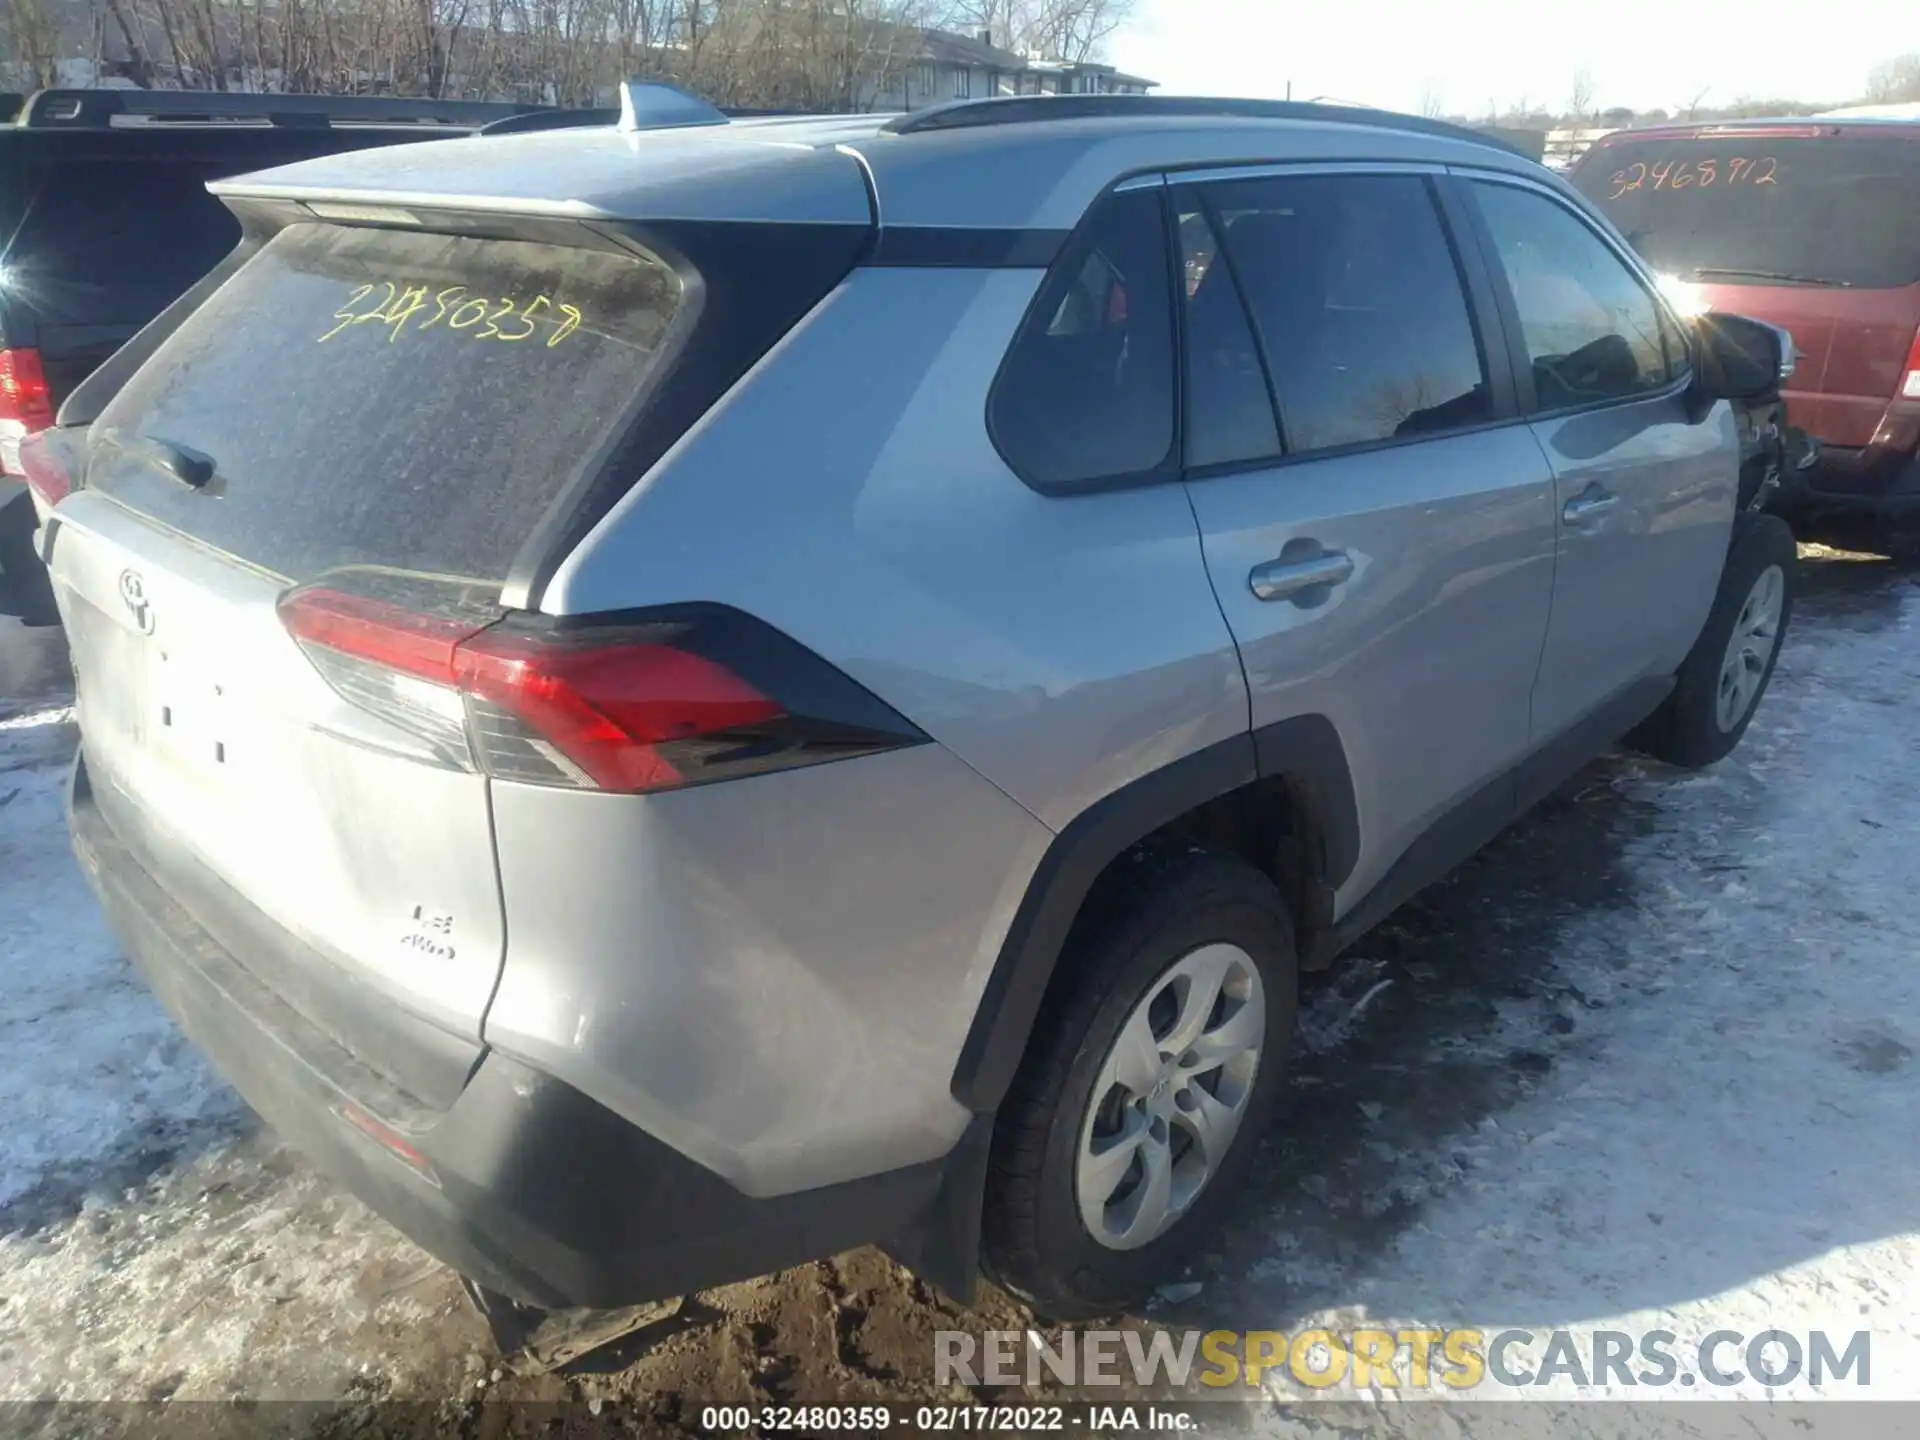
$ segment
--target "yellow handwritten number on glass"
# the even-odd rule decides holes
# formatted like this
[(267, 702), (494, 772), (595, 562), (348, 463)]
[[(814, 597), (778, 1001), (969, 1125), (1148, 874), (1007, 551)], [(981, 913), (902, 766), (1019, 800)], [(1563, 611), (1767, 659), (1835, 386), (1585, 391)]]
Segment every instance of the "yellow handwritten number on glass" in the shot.
[(372, 309), (355, 317), (353, 324), (359, 324), (374, 321), (385, 321), (389, 318), (385, 312), (397, 297), (399, 291), (391, 280), (380, 282), (385, 292), (381, 299)]
[(426, 308), (427, 288), (422, 285), (414, 285), (404, 290), (390, 308), (386, 318), (390, 326), (389, 343), (396, 343), (411, 317)]
[(353, 323), (358, 317), (354, 307), (375, 288), (372, 284), (365, 284), (356, 288), (345, 305), (333, 313), (333, 317), (341, 323), (318, 338), (322, 344)]
[(513, 333), (496, 329), (495, 336), (503, 342), (511, 342), (523, 340), (535, 334), (536, 328), (533, 318), (541, 307), (550, 307), (550, 302), (545, 295), (537, 295), (516, 318), (521, 322), (523, 328)]

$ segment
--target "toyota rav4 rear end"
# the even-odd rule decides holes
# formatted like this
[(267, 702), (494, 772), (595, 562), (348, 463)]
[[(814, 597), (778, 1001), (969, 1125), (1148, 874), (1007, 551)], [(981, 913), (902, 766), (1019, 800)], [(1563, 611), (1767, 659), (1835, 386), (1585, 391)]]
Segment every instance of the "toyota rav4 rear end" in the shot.
[[(82, 742), (71, 798), (76, 846), (118, 934), (182, 1025), (272, 1123), (422, 1244), (485, 1286), (540, 1306), (623, 1304), (902, 1234), (971, 1121), (947, 1079), (1045, 828), (802, 637), (688, 588), (674, 602), (542, 608), (553, 571), (670, 449), (724, 408), (729, 390), (845, 282), (875, 230), (865, 175), (824, 136), (714, 139), (610, 130), (452, 142), (306, 164), (221, 186), (247, 233), (236, 255), (89, 381), (25, 460), (43, 515), (43, 546), (75, 657)], [(898, 858), (838, 864), (852, 836)]]

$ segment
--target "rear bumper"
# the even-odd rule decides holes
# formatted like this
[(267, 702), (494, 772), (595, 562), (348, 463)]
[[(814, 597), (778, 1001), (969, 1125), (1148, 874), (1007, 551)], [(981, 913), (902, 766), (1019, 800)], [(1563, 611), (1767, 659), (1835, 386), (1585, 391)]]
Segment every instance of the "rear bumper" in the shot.
[(1814, 463), (1805, 470), (1785, 469), (1774, 507), (1790, 513), (1873, 515), (1907, 519), (1920, 514), (1920, 457), (1912, 452), (1891, 451), (1883, 447), (1852, 448), (1822, 444)]
[[(909, 1244), (935, 1206), (947, 1162), (934, 1162), (786, 1196), (751, 1198), (554, 1077), (495, 1052), (484, 1052), (450, 1106), (436, 1108), (397, 1087), (285, 1003), (161, 888), (94, 801), (83, 757), (76, 762), (68, 813), (77, 855), (127, 953), (182, 1028), (275, 1130), (421, 1247), (483, 1285), (545, 1308), (631, 1304), (746, 1278), (865, 1243)], [(415, 1153), (407, 1160), (390, 1145), (393, 1138)]]

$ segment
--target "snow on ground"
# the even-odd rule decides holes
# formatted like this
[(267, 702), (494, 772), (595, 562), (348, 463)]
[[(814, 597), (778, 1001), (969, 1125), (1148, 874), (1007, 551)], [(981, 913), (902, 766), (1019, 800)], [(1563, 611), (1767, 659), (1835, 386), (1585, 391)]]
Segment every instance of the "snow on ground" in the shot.
[[(1920, 581), (1888, 565), (1824, 558), (1808, 566), (1809, 592), (1760, 720), (1732, 761), (1693, 777), (1618, 756), (1598, 762), (1475, 861), (1402, 911), (1307, 996), (1287, 1112), (1262, 1154), (1237, 1215), (1193, 1268), (1201, 1297), (1153, 1312), (1161, 1324), (1249, 1329), (1453, 1326), (1675, 1331), (1677, 1353), (1709, 1329), (1872, 1331), (1872, 1397), (1920, 1397), (1920, 969)], [(62, 763), (73, 739), (55, 663), (17, 664), (19, 635), (1, 634), (0, 722), (0, 1350), (0, 1398), (444, 1395), (473, 1388), (484, 1337), (445, 1273), (259, 1129), (167, 1024), (115, 953), (71, 860), (59, 815)], [(878, 1261), (796, 1269), (759, 1286), (753, 1314), (716, 1301), (714, 1318), (608, 1381), (629, 1394), (682, 1391), (695, 1403), (736, 1382), (742, 1395), (926, 1397), (933, 1323), (928, 1291)], [(1364, 1429), (1451, 1434), (1437, 1407), (1366, 1407)], [(1666, 1391), (1663, 1399), (1767, 1393), (1750, 1386)], [(1534, 1395), (1605, 1394), (1562, 1378)], [(1305, 1407), (1286, 1423), (1310, 1429), (1334, 1411)]]
[(233, 1123), (239, 1117), (236, 1099), (189, 1047), (123, 960), (63, 842), (64, 783), (73, 730), (70, 707), (31, 708), (0, 721), (0, 913), (7, 918), (0, 930), (0, 1114), (5, 1116), (5, 1142), (0, 1147), (0, 1207), (16, 1207), (35, 1194), (51, 1202), (55, 1191), (92, 1186), (104, 1170), (169, 1152), (194, 1132)]
[(8, 619), (0, 633), (0, 918), (0, 1125), (0, 1214), (24, 1211), (89, 1188), (114, 1169), (167, 1154), (192, 1133), (235, 1123), (241, 1111), (232, 1093), (193, 1053), (121, 957), (65, 844), (63, 812), (66, 766), (75, 738), (67, 661), (58, 630), (29, 630)]
[[(1275, 1249), (1232, 1298), (1238, 1323), (1295, 1331), (1318, 1325), (1570, 1329), (1589, 1358), (1594, 1330), (1672, 1331), (1683, 1375), (1693, 1371), (1689, 1347), (1713, 1331), (1828, 1330), (1839, 1353), (1855, 1330), (1871, 1330), (1872, 1388), (1828, 1384), (1824, 1394), (1880, 1399), (1920, 1397), (1920, 1060), (1920, 633), (1920, 587), (1894, 572), (1878, 593), (1814, 563), (1814, 587), (1755, 728), (1730, 760), (1694, 776), (1623, 758), (1590, 770), (1563, 809), (1597, 803), (1615, 812), (1606, 845), (1564, 858), (1602, 892), (1551, 918), (1556, 932), (1473, 1025), (1449, 1025), (1394, 1061), (1417, 1083), (1350, 1113), (1404, 1222), (1357, 1260), (1349, 1245), (1352, 1215), (1280, 1216)], [(1515, 1104), (1457, 1113), (1458, 1128), (1437, 1144), (1417, 1082), (1470, 1085), (1477, 1066), (1515, 1067), (1532, 1078)], [(1345, 1009), (1377, 981), (1363, 957), (1309, 1015), (1306, 1042), (1337, 1068)], [(1807, 1398), (1819, 1393), (1805, 1380), (1772, 1391), (1757, 1381), (1711, 1390), (1698, 1375), (1659, 1398)], [(1565, 1373), (1512, 1398), (1651, 1398), (1646, 1388), (1578, 1383)], [(1498, 906), (1502, 863), (1541, 838), (1523, 828), (1508, 837), (1460, 885), (1494, 881), (1477, 899)], [(1384, 991), (1362, 1021), (1393, 1028)], [(1542, 1342), (1520, 1351), (1522, 1370), (1540, 1364)], [(1715, 1358), (1743, 1370), (1739, 1345)]]

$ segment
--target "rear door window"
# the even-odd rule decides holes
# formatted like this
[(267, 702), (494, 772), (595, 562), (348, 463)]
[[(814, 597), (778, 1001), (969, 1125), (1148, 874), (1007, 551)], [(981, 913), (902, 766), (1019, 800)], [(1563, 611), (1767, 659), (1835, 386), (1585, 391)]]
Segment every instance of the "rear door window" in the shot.
[[(681, 281), (666, 265), (642, 256), (532, 242), (308, 224), (283, 230), (179, 329), (100, 414), (87, 484), (202, 542), (298, 582), (348, 564), (499, 581), (560, 490), (589, 463), (628, 413), (669, 350), (683, 299)], [(156, 442), (212, 461), (214, 479), (196, 491), (153, 462)]]
[(1044, 283), (1005, 360), (988, 405), (992, 435), (1011, 467), (1037, 489), (1060, 489), (1154, 472), (1170, 464), (1175, 434), (1175, 352), (1171, 271), (1167, 233), (1158, 190), (1146, 189), (1111, 195), (1090, 215)]
[(1506, 184), (1473, 182), (1474, 191), (1513, 297), (1540, 410), (1555, 410), (1627, 398), (1664, 387), (1679, 375), (1683, 364), (1661, 310), (1650, 291), (1594, 230), (1564, 205), (1541, 194)]
[(1298, 453), (1433, 433), (1491, 421), (1496, 416), (1476, 334), (1452, 248), (1427, 182), (1419, 176), (1352, 174), (1290, 177), (1227, 182), (1204, 187), (1204, 199), (1247, 300), (1272, 376), (1286, 449)]
[(1889, 288), (1920, 282), (1920, 141), (1901, 134), (1851, 133), (1838, 129), (1814, 136), (1770, 128), (1733, 129), (1721, 135), (1613, 139), (1595, 148), (1571, 176), (1574, 185), (1600, 208), (1655, 270), (1714, 283), (1821, 283), (1866, 288)]

